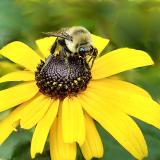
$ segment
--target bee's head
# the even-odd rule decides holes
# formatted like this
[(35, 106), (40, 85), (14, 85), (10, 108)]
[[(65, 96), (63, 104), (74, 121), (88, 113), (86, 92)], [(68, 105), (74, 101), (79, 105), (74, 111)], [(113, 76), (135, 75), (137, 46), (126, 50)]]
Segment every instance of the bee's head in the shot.
[(83, 55), (88, 52), (89, 52), (93, 49), (92, 45), (91, 36), (89, 31), (83, 27), (73, 27), (69, 30), (68, 34), (71, 35), (72, 39), (72, 41), (68, 40), (65, 40), (67, 46), (69, 50), (73, 53), (80, 53), (78, 54)]
[(93, 46), (89, 43), (84, 43), (86, 44), (82, 44), (77, 47), (77, 52), (80, 56), (84, 57), (87, 53), (89, 53), (93, 51)]

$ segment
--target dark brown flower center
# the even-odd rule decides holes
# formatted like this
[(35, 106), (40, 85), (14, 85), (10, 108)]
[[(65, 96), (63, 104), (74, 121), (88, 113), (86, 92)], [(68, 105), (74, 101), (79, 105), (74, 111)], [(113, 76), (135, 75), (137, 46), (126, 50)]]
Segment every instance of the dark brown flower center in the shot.
[(62, 58), (61, 56), (57, 55), (55, 56), (50, 56), (50, 58), (45, 61), (41, 61), (41, 63), (37, 66), (37, 70), (35, 74), (35, 78), (37, 82), (37, 86), (39, 87), (40, 91), (40, 92), (53, 98), (58, 98), (62, 99), (66, 97), (66, 96), (75, 95), (79, 92), (85, 90), (89, 81), (91, 78), (91, 71), (89, 66), (85, 59), (82, 59), (82, 58), (75, 55), (74, 56), (70, 56), (67, 58)]

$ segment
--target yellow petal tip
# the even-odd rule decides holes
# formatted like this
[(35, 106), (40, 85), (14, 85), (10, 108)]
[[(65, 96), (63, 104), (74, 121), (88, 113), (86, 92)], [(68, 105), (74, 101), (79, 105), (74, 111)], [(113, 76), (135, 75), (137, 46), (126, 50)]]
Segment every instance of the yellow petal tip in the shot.
[(99, 79), (115, 75), (116, 74), (129, 70), (137, 68), (146, 66), (153, 65), (154, 63), (150, 56), (145, 52), (141, 50), (139, 50), (128, 48), (120, 48), (118, 49), (117, 49), (108, 53), (101, 57), (96, 60), (92, 69), (92, 75), (93, 79)]
[(23, 44), (23, 43), (19, 41), (15, 41), (13, 42), (12, 42), (6, 45), (2, 48), (0, 53), (3, 53), (4, 50), (9, 47), (14, 47), (16, 45)]
[(148, 53), (142, 50), (139, 50), (131, 48), (122, 48), (120, 49), (119, 50), (123, 49), (121, 50), (123, 50), (123, 52), (127, 51), (126, 52), (128, 51), (133, 54), (137, 54), (137, 56), (140, 56), (138, 57), (144, 59), (144, 61), (146, 64), (147, 65), (153, 65), (154, 63), (154, 62)]

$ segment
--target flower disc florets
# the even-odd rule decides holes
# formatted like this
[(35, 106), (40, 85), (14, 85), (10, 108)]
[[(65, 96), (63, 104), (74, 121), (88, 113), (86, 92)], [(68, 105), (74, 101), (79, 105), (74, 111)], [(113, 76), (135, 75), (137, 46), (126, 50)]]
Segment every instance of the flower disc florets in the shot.
[(40, 92), (53, 98), (58, 98), (62, 99), (66, 97), (66, 96), (75, 95), (79, 92), (85, 90), (89, 81), (91, 78), (91, 70), (88, 63), (87, 64), (86, 60), (80, 57), (76, 56), (76, 55), (65, 58), (59, 55), (54, 55), (56, 56), (52, 56), (48, 62), (41, 61), (41, 63), (37, 66), (37, 70), (35, 74), (35, 78), (37, 82), (37, 86), (40, 88)]

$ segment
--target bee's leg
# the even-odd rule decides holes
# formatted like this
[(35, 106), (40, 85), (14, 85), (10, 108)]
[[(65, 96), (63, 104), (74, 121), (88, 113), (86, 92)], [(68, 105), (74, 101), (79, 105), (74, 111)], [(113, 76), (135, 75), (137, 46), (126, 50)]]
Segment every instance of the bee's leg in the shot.
[(63, 47), (61, 51), (60, 50), (60, 55), (62, 59), (64, 59), (66, 65), (68, 69), (66, 78), (68, 79), (70, 72), (70, 68), (68, 60), (68, 56), (69, 56), (67, 53), (67, 52)]
[(51, 48), (50, 51), (52, 55), (55, 55), (55, 51), (58, 45), (58, 38), (57, 38)]
[(52, 59), (52, 55), (49, 55), (46, 60), (44, 65), (41, 70), (42, 72), (43, 70), (48, 64), (51, 60)]
[(59, 55), (60, 55), (62, 59), (68, 59), (68, 55), (66, 50), (63, 48), (62, 48), (59, 53)]
[(65, 59), (65, 63), (66, 63), (68, 69), (66, 78), (68, 79), (69, 76), (71, 71), (70, 68), (69, 64), (68, 59)]
[(99, 51), (95, 48), (94, 47), (92, 54), (91, 52), (91, 57), (88, 61), (88, 64), (92, 59), (91, 65), (91, 69), (92, 67), (94, 62), (97, 56), (98, 52)]
[(88, 59), (88, 64), (92, 59), (94, 57), (91, 56), (89, 60)]

